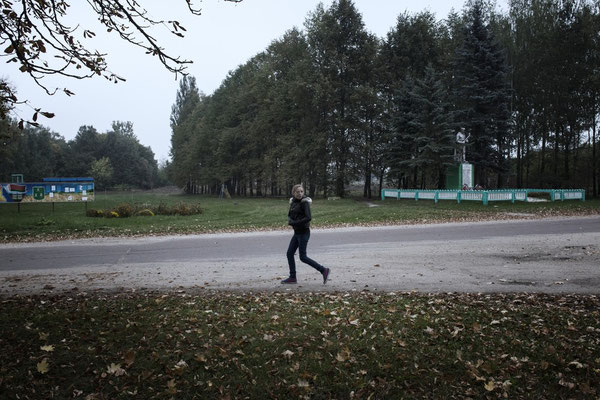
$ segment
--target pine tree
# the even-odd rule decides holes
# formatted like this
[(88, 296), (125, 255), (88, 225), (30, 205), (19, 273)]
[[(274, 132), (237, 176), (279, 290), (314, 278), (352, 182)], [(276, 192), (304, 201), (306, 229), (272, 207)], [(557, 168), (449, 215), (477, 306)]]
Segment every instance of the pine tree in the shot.
[(497, 186), (502, 187), (504, 175), (509, 171), (506, 160), (510, 135), (509, 127), (510, 115), (509, 111), (510, 97), (510, 90), (505, 56), (485, 22), (482, 1), (476, 0), (468, 11), (468, 20), (463, 32), (463, 41), (455, 56), (454, 63), (454, 76), (453, 83), (457, 122), (460, 127), (464, 127), (467, 133), (471, 135), (467, 149), (467, 161), (474, 164), (477, 184), (488, 186), (487, 174), (494, 171), (498, 176)]
[[(427, 67), (423, 79), (417, 80), (415, 90), (410, 94), (412, 102), (416, 104), (418, 111), (411, 122), (417, 132), (416, 141), (417, 152), (416, 158), (421, 166), (423, 176), (432, 176), (435, 180), (435, 186), (439, 189), (443, 189), (445, 184), (445, 169), (453, 162), (454, 134), (447, 91), (437, 73), (432, 67)], [(424, 178), (421, 187), (426, 187)]]

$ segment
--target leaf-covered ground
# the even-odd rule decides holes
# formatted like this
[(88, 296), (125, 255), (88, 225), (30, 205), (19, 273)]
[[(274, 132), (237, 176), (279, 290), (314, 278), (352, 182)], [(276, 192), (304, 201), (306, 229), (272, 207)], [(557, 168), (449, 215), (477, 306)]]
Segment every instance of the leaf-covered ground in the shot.
[(516, 294), (505, 295), (386, 293), (239, 293), (206, 291), (190, 294), (179, 292), (157, 293), (85, 294), (4, 298), (0, 302), (0, 398), (15, 399), (244, 399), (286, 398), (335, 399), (470, 398), (477, 399), (597, 399), (600, 395), (600, 299), (596, 296), (559, 296)]

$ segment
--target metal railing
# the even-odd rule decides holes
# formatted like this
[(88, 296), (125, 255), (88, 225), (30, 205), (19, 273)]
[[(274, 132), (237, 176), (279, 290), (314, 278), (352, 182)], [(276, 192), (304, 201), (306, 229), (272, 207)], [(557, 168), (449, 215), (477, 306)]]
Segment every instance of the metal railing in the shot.
[(576, 200), (585, 201), (585, 190), (581, 189), (512, 189), (490, 190), (433, 190), (401, 189), (383, 189), (381, 195), (383, 201), (387, 198), (425, 200), (432, 200), (436, 203), (440, 200), (455, 200), (459, 203), (462, 201), (480, 201), (485, 205), (492, 201), (522, 201), (527, 202), (530, 193), (547, 193), (552, 201)]

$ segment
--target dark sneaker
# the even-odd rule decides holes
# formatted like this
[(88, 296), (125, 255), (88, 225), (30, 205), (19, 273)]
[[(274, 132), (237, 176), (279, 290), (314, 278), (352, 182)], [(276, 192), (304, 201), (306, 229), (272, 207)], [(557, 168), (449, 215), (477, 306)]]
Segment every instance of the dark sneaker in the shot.
[(323, 284), (326, 284), (328, 279), (329, 279), (330, 272), (330, 268), (325, 268), (323, 272), (322, 271), (323, 279)]
[(286, 279), (281, 281), (282, 284), (295, 284), (297, 283), (297, 279), (294, 277), (290, 277)]

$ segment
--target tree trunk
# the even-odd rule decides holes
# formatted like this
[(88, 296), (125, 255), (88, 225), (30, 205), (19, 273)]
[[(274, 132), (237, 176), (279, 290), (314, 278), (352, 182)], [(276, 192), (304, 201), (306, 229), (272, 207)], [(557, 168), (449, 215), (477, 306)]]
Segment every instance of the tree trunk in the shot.
[(523, 187), (523, 161), (522, 157), (523, 153), (523, 130), (519, 128), (519, 132), (517, 142), (517, 180), (516, 185), (519, 189)]
[(380, 172), (379, 181), (379, 198), (381, 198), (383, 182), (385, 170), (385, 168), (381, 168)]
[(542, 188), (543, 187), (545, 183), (545, 176), (544, 178), (545, 170), (546, 166), (545, 157), (547, 142), (547, 130), (544, 130), (543, 134), (542, 135), (542, 144), (540, 164), (539, 170), (540, 180), (539, 184)]
[(598, 196), (598, 184), (597, 171), (598, 165), (597, 167), (596, 144), (596, 131), (597, 127), (596, 114), (594, 113), (592, 128), (592, 170), (593, 192), (593, 196), (596, 197)]
[(364, 184), (363, 197), (371, 199), (371, 172), (369, 163), (368, 162), (365, 168), (365, 180)]
[(413, 170), (413, 186), (416, 190), (418, 187), (418, 171), (417, 167), (414, 167)]

